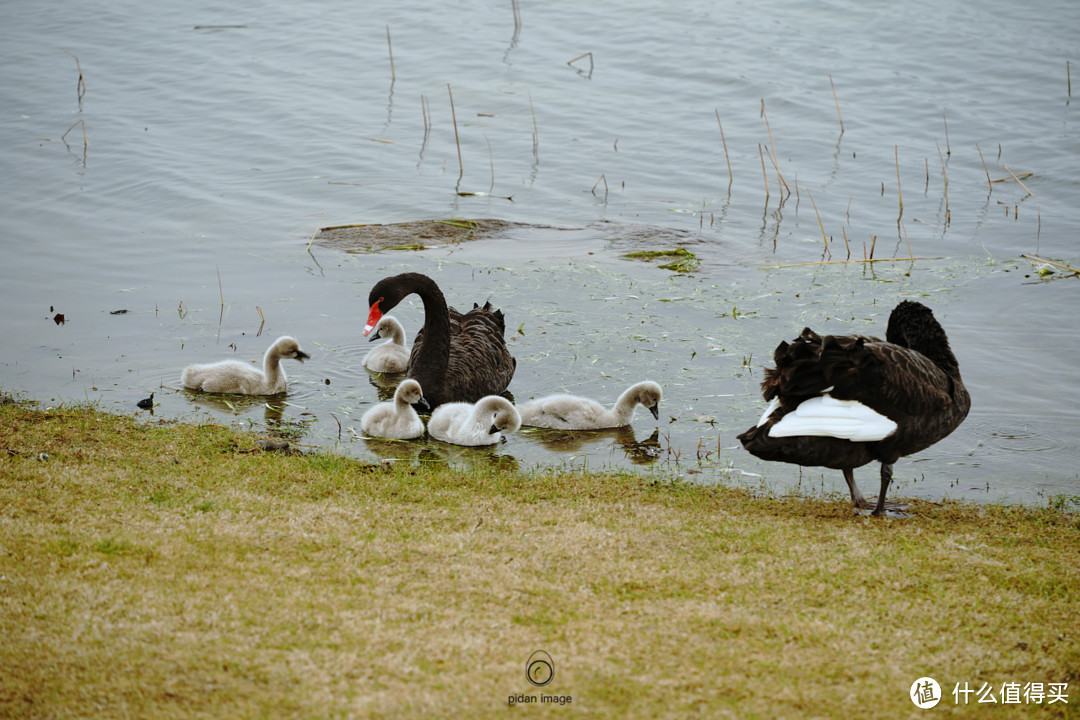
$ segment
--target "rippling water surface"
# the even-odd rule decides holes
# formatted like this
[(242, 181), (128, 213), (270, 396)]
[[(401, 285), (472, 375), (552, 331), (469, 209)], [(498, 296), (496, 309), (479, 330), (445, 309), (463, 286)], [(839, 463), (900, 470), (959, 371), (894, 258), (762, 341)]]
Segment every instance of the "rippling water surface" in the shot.
[[(518, 28), (510, 4), (189, 3), (169, 10), (132, 2), (7, 4), (0, 13), (0, 285), (4, 308), (0, 387), (47, 402), (96, 399), (106, 408), (135, 413), (135, 401), (156, 391), (155, 419), (207, 419), (307, 430), (302, 443), (338, 447), (357, 456), (621, 468), (679, 474), (698, 481), (842, 490), (840, 473), (761, 463), (736, 447), (735, 435), (755, 423), (763, 405), (756, 387), (776, 345), (809, 325), (818, 331), (883, 333), (889, 309), (905, 296), (931, 305), (949, 333), (974, 402), (970, 418), (950, 438), (896, 466), (900, 494), (1027, 502), (1080, 493), (1079, 287), (1066, 270), (1020, 256), (1036, 255), (1076, 268), (1080, 155), (1066, 64), (1080, 59), (1080, 5), (1048, 1), (1035, 11), (1004, 2), (966, 3), (901, 3), (523, 3)], [(650, 377), (665, 386), (660, 426), (642, 411), (628, 431), (591, 434), (520, 432), (494, 451), (464, 451), (433, 443), (379, 443), (351, 433), (386, 383), (361, 368), (366, 292), (380, 277), (407, 270), (430, 273), (459, 308), (489, 299), (504, 310), (520, 368), (510, 389), (518, 399), (567, 390), (610, 402), (630, 383)], [(295, 334), (315, 357), (290, 371), (288, 404), (194, 396), (174, 390), (185, 364), (231, 357), (256, 360), (279, 334)], [(497, 218), (522, 224), (498, 238), (440, 244), (416, 251), (345, 252), (313, 237), (320, 226), (459, 218)], [(701, 269), (685, 276), (619, 257), (630, 250), (678, 247), (698, 253)], [(805, 264), (871, 254), (930, 259), (891, 263)], [(416, 301), (397, 310), (411, 335), (423, 320)], [(856, 473), (869, 491), (876, 472)]]

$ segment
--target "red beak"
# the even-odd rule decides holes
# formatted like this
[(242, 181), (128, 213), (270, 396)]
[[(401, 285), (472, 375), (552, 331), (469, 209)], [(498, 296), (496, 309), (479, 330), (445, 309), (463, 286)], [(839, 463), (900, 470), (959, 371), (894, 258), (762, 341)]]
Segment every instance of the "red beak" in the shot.
[(376, 327), (382, 317), (382, 313), (379, 308), (379, 301), (377, 301), (371, 306), (368, 319), (363, 332), (363, 336), (368, 336)]

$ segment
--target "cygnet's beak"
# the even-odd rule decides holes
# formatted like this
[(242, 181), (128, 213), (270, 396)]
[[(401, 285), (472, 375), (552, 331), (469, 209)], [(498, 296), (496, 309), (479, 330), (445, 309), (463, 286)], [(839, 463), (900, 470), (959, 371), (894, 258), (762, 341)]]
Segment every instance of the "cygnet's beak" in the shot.
[(303, 363), (305, 359), (310, 359), (311, 356), (303, 351), (298, 349), (296, 352), (296, 358), (299, 362)]
[(488, 434), (495, 434), (499, 432), (499, 431), (498, 427), (494, 424), (493, 424), (488, 432), (490, 433)]
[(371, 305), (368, 319), (363, 331), (363, 334), (366, 338), (375, 328), (382, 317), (382, 313), (379, 307), (379, 301), (377, 301)]
[(425, 408), (430, 409), (430, 405), (427, 400), (423, 397), (421, 396), (420, 400), (419, 398), (418, 404), (422, 405)]
[(659, 420), (658, 402), (657, 404), (649, 408), (650, 411), (654, 417), (654, 419)]
[(369, 342), (381, 339), (381, 335), (380, 331), (377, 330), (374, 334), (370, 336), (369, 341)]

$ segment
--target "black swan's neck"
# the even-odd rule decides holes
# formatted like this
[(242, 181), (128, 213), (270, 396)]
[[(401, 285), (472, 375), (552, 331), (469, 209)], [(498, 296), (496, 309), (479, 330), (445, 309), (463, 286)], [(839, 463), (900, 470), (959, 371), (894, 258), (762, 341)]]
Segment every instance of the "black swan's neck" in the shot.
[(402, 297), (412, 293), (419, 295), (424, 305), (424, 331), (423, 340), (415, 365), (423, 369), (423, 373), (429, 377), (442, 377), (447, 371), (450, 348), (450, 325), (448, 307), (443, 294), (436, 283), (429, 277), (415, 273), (406, 273), (399, 276), (403, 293)]

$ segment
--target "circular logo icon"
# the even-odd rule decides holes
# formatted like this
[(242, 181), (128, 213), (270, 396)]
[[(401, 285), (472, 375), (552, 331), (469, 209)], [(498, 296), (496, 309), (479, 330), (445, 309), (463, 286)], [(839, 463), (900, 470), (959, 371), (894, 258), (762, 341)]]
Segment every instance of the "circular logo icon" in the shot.
[(909, 692), (912, 702), (918, 707), (922, 709), (927, 709), (932, 708), (940, 702), (941, 698), (941, 689), (939, 683), (931, 677), (922, 677), (915, 681), (912, 685)]
[(554, 664), (549, 654), (544, 651), (536, 651), (529, 658), (526, 664), (526, 675), (527, 679), (533, 686), (540, 687), (548, 685), (554, 679)]

